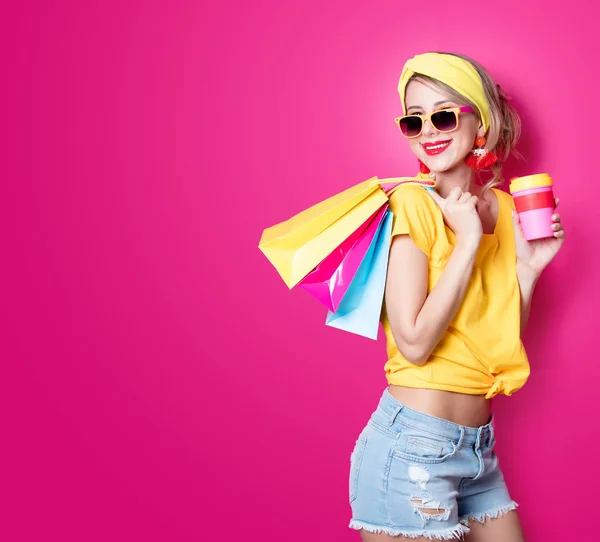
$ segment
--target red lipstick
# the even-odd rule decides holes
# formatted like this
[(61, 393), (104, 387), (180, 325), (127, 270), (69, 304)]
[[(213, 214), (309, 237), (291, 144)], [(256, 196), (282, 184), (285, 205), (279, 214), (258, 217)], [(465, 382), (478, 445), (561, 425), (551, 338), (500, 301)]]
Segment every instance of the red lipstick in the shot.
[(423, 142), (422, 146), (426, 154), (430, 156), (437, 155), (443, 152), (447, 149), (450, 144), (451, 144), (452, 140), (446, 140), (444, 141), (440, 141), (424, 143)]

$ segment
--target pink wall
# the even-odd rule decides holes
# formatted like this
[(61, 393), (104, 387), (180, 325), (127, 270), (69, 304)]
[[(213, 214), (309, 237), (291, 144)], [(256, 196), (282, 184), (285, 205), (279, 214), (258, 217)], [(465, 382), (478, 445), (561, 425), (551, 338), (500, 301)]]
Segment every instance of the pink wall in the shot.
[(290, 292), (256, 246), (263, 229), (367, 177), (412, 174), (415, 162), (392, 120), (401, 110), (395, 87), (405, 58), (428, 49), (467, 52), (482, 62), (512, 95), (524, 118), (523, 162), (511, 162), (508, 174), (548, 171), (554, 176), (569, 239), (539, 284), (526, 341), (534, 374), (525, 388), (512, 397), (495, 400), (500, 460), (530, 541), (594, 540), (598, 469), (595, 403), (600, 372), (596, 348), (599, 255), (592, 216), (598, 199), (596, 134), (598, 73), (590, 69), (598, 35), (594, 19), (583, 3), (564, 12), (546, 11), (547, 3), (511, 0), (491, 9), (479, 3), (305, 1), (301, 2), (71, 1), (22, 2), (4, 22), (5, 159), (0, 217), (3, 223), (2, 370), (0, 390), (2, 405), (0, 539), (8, 541), (358, 541), (358, 535), (348, 530), (347, 482), (351, 447), (384, 388), (384, 345), (324, 326), (325, 310), (301, 290)]

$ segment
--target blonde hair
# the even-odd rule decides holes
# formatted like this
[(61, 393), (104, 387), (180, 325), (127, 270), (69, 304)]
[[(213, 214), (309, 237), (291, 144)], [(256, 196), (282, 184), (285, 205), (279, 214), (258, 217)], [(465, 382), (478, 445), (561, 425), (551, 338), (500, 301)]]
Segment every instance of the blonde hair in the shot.
[[(486, 98), (489, 106), (490, 120), (490, 126), (487, 134), (485, 147), (496, 154), (499, 159), (491, 168), (493, 176), (483, 186), (483, 191), (502, 184), (504, 180), (502, 176), (502, 163), (511, 155), (520, 156), (515, 146), (520, 136), (521, 128), (520, 118), (514, 107), (508, 103), (509, 98), (501, 87), (495, 83), (489, 74), (481, 64), (466, 56), (453, 53), (442, 53), (438, 54), (449, 54), (460, 58), (470, 63), (481, 77)], [(433, 78), (416, 73), (411, 79), (420, 80), (438, 88), (448, 94), (458, 103), (471, 106), (479, 118), (478, 107), (451, 87)]]

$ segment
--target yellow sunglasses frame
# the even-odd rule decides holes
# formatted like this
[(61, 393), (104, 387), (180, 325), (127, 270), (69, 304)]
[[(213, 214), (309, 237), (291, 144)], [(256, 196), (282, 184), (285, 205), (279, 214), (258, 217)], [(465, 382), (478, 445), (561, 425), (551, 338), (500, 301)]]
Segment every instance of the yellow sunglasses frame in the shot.
[[(414, 114), (401, 116), (394, 119), (403, 137), (409, 139), (419, 137), (422, 133), (425, 121), (429, 120), (430, 124), (439, 132), (444, 133), (449, 133), (458, 129), (459, 123), (460, 113), (474, 113), (473, 107), (467, 106), (444, 108), (425, 115), (416, 115)], [(446, 111), (450, 111), (454, 112), (456, 119), (456, 126), (450, 130), (441, 130), (436, 127), (434, 123), (431, 122), (431, 116), (438, 113)], [(422, 120), (422, 124), (420, 132), (413, 136), (408, 136), (403, 133), (400, 124), (401, 120), (410, 117), (417, 117)]]

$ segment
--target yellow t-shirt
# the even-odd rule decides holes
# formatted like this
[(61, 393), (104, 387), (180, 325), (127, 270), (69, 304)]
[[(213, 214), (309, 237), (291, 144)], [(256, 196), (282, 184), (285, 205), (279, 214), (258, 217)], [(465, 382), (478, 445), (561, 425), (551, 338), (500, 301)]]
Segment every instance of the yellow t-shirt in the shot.
[[(429, 388), (471, 394), (485, 394), (488, 399), (500, 393), (510, 395), (523, 386), (530, 373), (528, 358), (520, 337), (520, 292), (516, 271), (516, 256), (511, 211), (514, 206), (512, 195), (494, 188), (499, 202), (499, 214), (494, 234), (483, 234), (469, 284), (463, 301), (448, 328), (424, 365), (418, 366), (406, 360), (399, 351), (393, 338), (384, 300), (381, 320), (386, 337), (387, 361), (384, 368), (388, 383), (416, 388)], [(444, 222), (442, 212), (424, 188), (418, 185), (409, 184), (398, 187), (390, 196), (389, 207), (394, 214), (392, 235), (409, 234), (416, 246), (429, 257), (428, 293), (435, 286), (452, 252), (456, 239), (455, 234)]]

